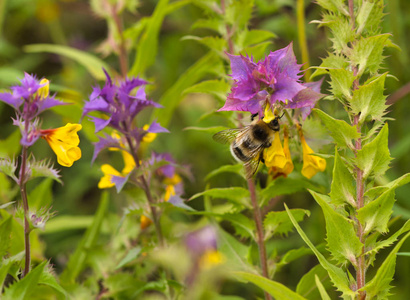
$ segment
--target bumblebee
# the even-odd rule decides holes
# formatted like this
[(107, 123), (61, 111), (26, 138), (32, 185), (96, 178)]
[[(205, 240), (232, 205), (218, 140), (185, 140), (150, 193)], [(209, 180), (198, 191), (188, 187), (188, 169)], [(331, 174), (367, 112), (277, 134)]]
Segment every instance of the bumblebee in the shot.
[(244, 164), (247, 179), (251, 178), (257, 170), (261, 160), (263, 163), (263, 150), (270, 147), (274, 138), (274, 133), (280, 130), (280, 126), (279, 121), (282, 116), (276, 116), (267, 124), (263, 119), (253, 120), (257, 114), (252, 116), (252, 120), (251, 124), (243, 128), (229, 129), (216, 133), (213, 137), (214, 140), (220, 143), (230, 143), (230, 150), (234, 158), (239, 162)]

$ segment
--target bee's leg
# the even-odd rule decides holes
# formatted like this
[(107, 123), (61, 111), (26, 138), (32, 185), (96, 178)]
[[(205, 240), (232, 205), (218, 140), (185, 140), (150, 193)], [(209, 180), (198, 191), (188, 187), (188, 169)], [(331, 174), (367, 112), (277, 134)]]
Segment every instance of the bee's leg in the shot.
[(252, 114), (251, 117), (251, 121), (253, 121), (258, 114), (259, 113), (254, 113), (256, 114)]
[(265, 163), (265, 161), (263, 157), (263, 151), (262, 151), (259, 156), (259, 161), (263, 163)]

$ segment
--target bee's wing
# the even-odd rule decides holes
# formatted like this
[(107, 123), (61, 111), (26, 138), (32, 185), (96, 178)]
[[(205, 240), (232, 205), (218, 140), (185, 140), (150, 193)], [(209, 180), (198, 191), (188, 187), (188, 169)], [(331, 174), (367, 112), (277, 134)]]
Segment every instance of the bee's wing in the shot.
[(246, 177), (246, 179), (250, 179), (256, 172), (258, 168), (262, 155), (262, 151), (264, 150), (264, 147), (261, 146), (256, 148), (251, 152), (250, 157), (251, 155), (252, 159), (245, 163), (244, 166)]
[(228, 143), (232, 143), (235, 139), (245, 133), (248, 129), (246, 126), (245, 128), (237, 129), (229, 129), (221, 131), (213, 135), (213, 139), (218, 142), (224, 144)]

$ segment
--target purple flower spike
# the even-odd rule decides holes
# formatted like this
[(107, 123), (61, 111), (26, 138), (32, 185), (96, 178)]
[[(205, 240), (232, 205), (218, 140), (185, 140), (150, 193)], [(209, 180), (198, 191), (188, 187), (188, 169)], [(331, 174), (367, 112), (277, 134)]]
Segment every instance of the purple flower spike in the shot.
[(151, 133), (160, 133), (165, 132), (169, 133), (169, 130), (168, 130), (160, 125), (160, 124), (155, 121), (154, 120), (150, 126), (147, 131)]
[(270, 53), (265, 59), (255, 63), (251, 57), (241, 55), (237, 56), (228, 54), (231, 64), (232, 73), (231, 76), (234, 81), (234, 84), (224, 106), (218, 111), (247, 111), (263, 115), (264, 108), (268, 102), (272, 105), (277, 102), (288, 103), (298, 102), (303, 103), (303, 107), (310, 106), (312, 102), (316, 102), (321, 96), (320, 92), (314, 90), (312, 86), (307, 85), (300, 82), (301, 65), (297, 63), (291, 42), (287, 47)]

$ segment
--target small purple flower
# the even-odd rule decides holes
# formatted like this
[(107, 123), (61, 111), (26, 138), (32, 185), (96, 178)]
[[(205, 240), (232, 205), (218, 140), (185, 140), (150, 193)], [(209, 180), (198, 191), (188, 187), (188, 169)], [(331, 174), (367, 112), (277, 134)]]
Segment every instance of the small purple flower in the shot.
[(140, 111), (149, 106), (156, 107), (162, 107), (157, 103), (151, 100), (147, 100), (145, 90), (146, 81), (138, 78), (133, 78), (122, 81), (117, 85), (113, 84), (112, 79), (104, 69), (107, 79), (104, 88), (95, 87), (84, 107), (82, 118), (89, 113), (93, 111), (98, 111), (103, 113), (107, 116), (104, 118), (92, 117), (92, 120), (95, 124), (96, 132), (102, 131), (108, 125), (116, 129), (120, 132), (125, 133), (129, 132), (130, 127), (133, 120)]
[[(269, 102), (271, 106), (277, 102), (288, 103), (298, 102), (298, 107), (310, 106), (312, 101), (312, 97), (317, 97), (317, 93), (312, 94), (313, 90), (310, 87), (300, 82), (301, 65), (297, 64), (291, 43), (286, 47), (270, 53), (265, 59), (255, 63), (252, 58), (247, 57), (241, 55), (237, 56), (228, 54), (231, 62), (232, 76), (234, 84), (224, 106), (218, 111), (248, 111), (253, 114), (258, 113), (262, 116), (265, 107)], [(302, 92), (308, 88), (309, 90)]]
[(161, 166), (156, 170), (158, 174), (168, 178), (172, 178), (175, 174), (175, 165), (176, 165), (175, 161), (169, 153), (163, 153), (159, 154), (159, 153), (152, 152), (151, 158), (150, 159), (148, 163), (151, 165), (153, 165), (156, 163), (162, 162), (166, 162), (166, 164)]
[(185, 239), (185, 244), (187, 248), (193, 257), (201, 257), (205, 253), (210, 250), (217, 250), (217, 234), (215, 228), (210, 226), (206, 226), (206, 227), (188, 234)]

